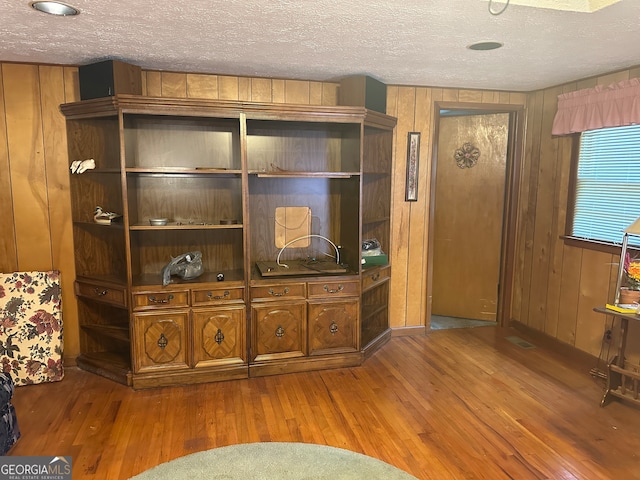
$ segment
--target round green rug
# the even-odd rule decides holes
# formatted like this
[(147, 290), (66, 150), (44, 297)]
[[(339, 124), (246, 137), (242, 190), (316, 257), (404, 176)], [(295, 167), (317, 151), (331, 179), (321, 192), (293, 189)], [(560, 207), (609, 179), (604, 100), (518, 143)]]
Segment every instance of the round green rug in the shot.
[(249, 480), (349, 480), (355, 479), (370, 480), (382, 479), (387, 480), (411, 480), (416, 478), (401, 470), (377, 459), (342, 449), (322, 445), (299, 443), (271, 442), (273, 443), (255, 443), (234, 445), (191, 454), (159, 465), (132, 478), (131, 480), (146, 480), (165, 479), (178, 480), (184, 479)]

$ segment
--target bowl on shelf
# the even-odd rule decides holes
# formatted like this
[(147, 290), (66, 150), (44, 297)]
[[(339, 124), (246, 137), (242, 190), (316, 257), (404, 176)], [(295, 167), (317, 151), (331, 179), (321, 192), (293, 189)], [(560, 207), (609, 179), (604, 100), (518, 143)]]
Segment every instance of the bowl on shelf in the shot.
[(166, 218), (151, 218), (150, 217), (149, 222), (151, 226), (162, 226), (167, 225), (168, 219)]

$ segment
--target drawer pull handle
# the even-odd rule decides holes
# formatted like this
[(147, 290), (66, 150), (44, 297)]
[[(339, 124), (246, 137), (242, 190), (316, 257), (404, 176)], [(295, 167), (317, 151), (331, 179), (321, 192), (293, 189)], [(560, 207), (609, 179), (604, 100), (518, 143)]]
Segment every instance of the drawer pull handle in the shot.
[(339, 328), (336, 322), (334, 321), (333, 321), (330, 326), (329, 329), (330, 333), (333, 335), (337, 333)]
[(289, 291), (288, 287), (285, 287), (283, 291), (284, 292), (276, 292), (271, 288), (270, 287), (268, 291), (269, 295), (276, 296), (281, 296), (285, 295), (289, 293)]
[(158, 347), (162, 349), (164, 349), (168, 344), (168, 339), (165, 337), (163, 333), (162, 332), (157, 342)]
[(218, 329), (214, 338), (214, 339), (219, 346), (224, 340), (224, 336), (221, 330), (222, 329)]
[(229, 291), (225, 291), (223, 295), (213, 295), (213, 293), (212, 292), (208, 292), (207, 296), (211, 299), (219, 300), (227, 297), (230, 295)]
[(152, 295), (147, 297), (150, 303), (161, 304), (165, 304), (169, 303), (174, 299), (173, 295), (169, 294), (166, 298), (162, 299), (158, 299), (154, 296)]
[(371, 275), (370, 277), (373, 281), (377, 281), (380, 277), (380, 272), (378, 272), (376, 273)]
[(275, 331), (275, 333), (276, 337), (281, 338), (285, 335), (285, 331), (283, 327), (280, 324)]
[(106, 289), (104, 289), (102, 290), (97, 287), (95, 287), (94, 290), (94, 294), (97, 296), (104, 296), (108, 294), (108, 290)]
[(330, 289), (328, 285), (326, 283), (323, 287), (324, 291), (331, 294), (341, 292), (344, 288), (345, 287), (341, 284), (339, 284), (337, 289)]

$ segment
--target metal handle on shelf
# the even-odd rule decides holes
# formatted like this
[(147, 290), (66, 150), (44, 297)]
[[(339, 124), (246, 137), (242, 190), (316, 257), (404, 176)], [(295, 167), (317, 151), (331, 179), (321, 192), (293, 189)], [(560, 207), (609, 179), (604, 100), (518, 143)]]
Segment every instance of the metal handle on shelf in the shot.
[(219, 300), (227, 297), (230, 295), (229, 291), (225, 291), (223, 295), (213, 295), (213, 291), (212, 293), (211, 291), (207, 293), (207, 296), (211, 299)]
[(156, 297), (152, 295), (148, 296), (148, 299), (150, 303), (161, 304), (165, 304), (170, 303), (173, 298), (174, 298), (172, 294), (170, 294), (164, 299), (156, 299)]
[(97, 296), (103, 296), (107, 295), (108, 291), (107, 289), (100, 290), (98, 287), (95, 287), (94, 290), (94, 294)]
[(269, 295), (276, 296), (282, 296), (289, 293), (289, 291), (288, 287), (285, 287), (283, 291), (284, 292), (276, 292), (271, 288), (270, 287), (268, 291)]
[(324, 291), (331, 294), (341, 292), (343, 289), (345, 287), (341, 284), (339, 284), (337, 289), (330, 289), (328, 285), (326, 283), (323, 287)]

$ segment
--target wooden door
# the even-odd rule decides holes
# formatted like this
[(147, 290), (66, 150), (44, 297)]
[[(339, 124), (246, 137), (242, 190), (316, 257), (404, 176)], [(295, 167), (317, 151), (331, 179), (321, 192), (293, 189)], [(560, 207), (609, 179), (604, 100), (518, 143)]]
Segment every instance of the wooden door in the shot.
[(193, 309), (192, 315), (193, 321), (193, 351), (195, 367), (204, 367), (246, 363), (245, 330), (244, 326), (246, 313), (245, 306), (241, 305), (211, 308)]
[(432, 315), (438, 315), (481, 320), (496, 320), (498, 288), (502, 247), (501, 243), (504, 213), (506, 165), (509, 128), (509, 113), (442, 116), (439, 123), (438, 152), (436, 169), (433, 260)]
[(187, 326), (189, 315), (188, 310), (159, 309), (152, 312), (134, 314), (134, 338), (136, 349), (134, 364), (136, 373), (147, 372), (168, 369), (189, 369), (187, 354)]
[(308, 306), (309, 350), (309, 355), (320, 355), (332, 353), (356, 351), (358, 347), (357, 343), (358, 325), (358, 314), (359, 304), (358, 299), (340, 300), (309, 302)]
[(283, 359), (306, 356), (307, 351), (306, 344), (306, 302), (301, 301), (293, 302), (274, 302), (256, 303), (252, 305), (252, 320), (254, 328), (252, 354), (255, 362)]

